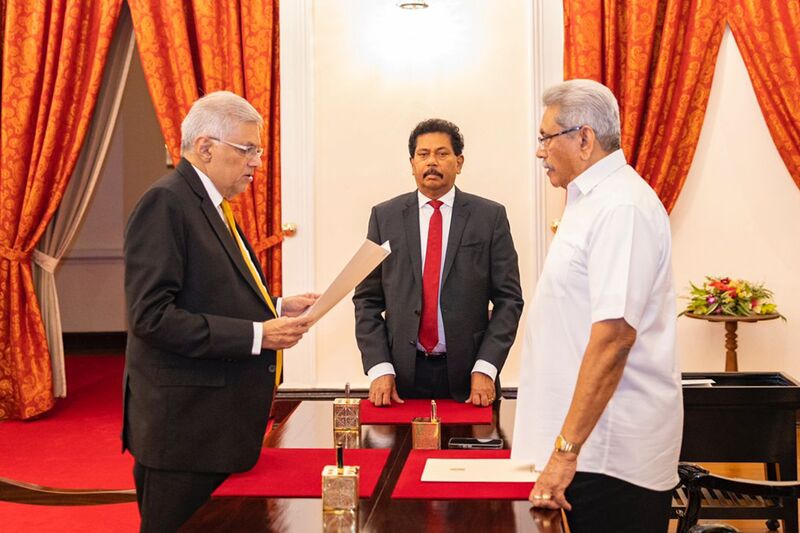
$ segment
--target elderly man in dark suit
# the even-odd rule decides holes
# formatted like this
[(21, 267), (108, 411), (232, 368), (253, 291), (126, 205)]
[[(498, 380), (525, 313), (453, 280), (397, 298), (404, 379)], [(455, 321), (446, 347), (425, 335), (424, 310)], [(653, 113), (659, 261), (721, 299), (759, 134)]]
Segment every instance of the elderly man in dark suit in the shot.
[(246, 100), (230, 92), (214, 92), (196, 101), (182, 123), (182, 156), (176, 170), (155, 182), (143, 196), (129, 219), (125, 239), (125, 282), (129, 327), (124, 389), (123, 448), (129, 449), (135, 458), (134, 475), (143, 531), (176, 531), (231, 473), (247, 470), (257, 463), (280, 370), (282, 350), (295, 345), (310, 326), (310, 320), (299, 316), (317, 297), (312, 294), (276, 299), (268, 293), (257, 258), (234, 219), (227, 200), (246, 190), (261, 162), (261, 116)]
[(484, 406), (493, 403), (500, 390), (498, 376), (514, 340), (523, 305), (517, 259), (504, 206), (492, 201), (463, 192), (453, 185), (463, 166), (463, 138), (456, 124), (440, 119), (429, 119), (417, 125), (409, 137), (410, 164), (418, 189), (373, 207), (367, 237), (378, 244), (389, 240), (392, 254), (355, 289), (356, 335), (365, 371), (370, 379), (370, 401), (379, 406), (402, 401), (403, 397), (426, 398), (451, 398)]

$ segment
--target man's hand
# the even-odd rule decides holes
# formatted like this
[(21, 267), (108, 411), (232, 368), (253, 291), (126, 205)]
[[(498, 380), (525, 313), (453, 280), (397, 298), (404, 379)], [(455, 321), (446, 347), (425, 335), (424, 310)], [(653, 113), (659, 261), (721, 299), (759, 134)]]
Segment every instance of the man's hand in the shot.
[(495, 399), (495, 385), (493, 380), (487, 375), (481, 372), (476, 372), (471, 373), (471, 389), (470, 396), (465, 403), (471, 403), (476, 406), (487, 406), (492, 404)]
[(296, 317), (300, 315), (316, 302), (320, 295), (315, 293), (306, 293), (304, 294), (281, 298), (281, 316), (292, 317)]
[(274, 350), (286, 349), (295, 345), (309, 329), (313, 322), (311, 318), (307, 317), (281, 317), (263, 322), (262, 342), (261, 344), (262, 348)]
[(373, 405), (378, 406), (391, 405), (392, 402), (401, 403), (405, 403), (399, 396), (396, 389), (395, 377), (391, 374), (387, 374), (379, 377), (372, 381), (370, 385), (369, 398)]
[(565, 499), (565, 491), (572, 481), (576, 472), (577, 460), (577, 454), (553, 451), (545, 468), (538, 478), (533, 489), (529, 495), (529, 499), (535, 508), (557, 509), (562, 508), (568, 511), (572, 509), (571, 504)]

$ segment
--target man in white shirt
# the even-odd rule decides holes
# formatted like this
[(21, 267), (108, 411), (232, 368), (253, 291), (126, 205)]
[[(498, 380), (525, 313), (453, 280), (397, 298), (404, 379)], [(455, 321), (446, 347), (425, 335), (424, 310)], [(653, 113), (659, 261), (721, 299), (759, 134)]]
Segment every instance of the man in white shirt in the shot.
[(417, 124), (409, 138), (410, 164), (418, 189), (377, 205), (372, 209), (367, 237), (377, 243), (390, 242), (392, 254), (356, 288), (354, 295), (357, 339), (365, 371), (370, 379), (370, 401), (379, 406), (402, 401), (403, 397), (424, 398), (450, 398), (485, 406), (494, 402), (500, 390), (498, 376), (514, 340), (523, 304), (519, 279), (518, 262), (504, 206), (495, 202), (463, 192), (455, 186), (455, 179), (462, 169), (464, 140), (456, 124), (440, 119), (430, 119)]
[(529, 498), (536, 508), (565, 508), (571, 532), (656, 532), (668, 530), (671, 490), (678, 482), (677, 465), (681, 442), (683, 414), (679, 367), (675, 349), (675, 297), (672, 284), (670, 227), (667, 213), (653, 190), (627, 163), (620, 146), (619, 104), (609, 89), (591, 80), (572, 80), (548, 89), (543, 96), (545, 110), (541, 123), (537, 157), (541, 158), (551, 183), (567, 190), (567, 204), (537, 285), (525, 338), (512, 455), (544, 468)]

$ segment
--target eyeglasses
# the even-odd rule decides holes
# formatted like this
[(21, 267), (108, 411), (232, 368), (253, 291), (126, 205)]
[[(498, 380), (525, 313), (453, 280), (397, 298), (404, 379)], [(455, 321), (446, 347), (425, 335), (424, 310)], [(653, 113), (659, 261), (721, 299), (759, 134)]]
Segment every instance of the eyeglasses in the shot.
[(538, 137), (538, 144), (539, 148), (545, 148), (549, 145), (549, 141), (553, 138), (559, 136), (577, 131), (578, 131), (584, 126), (576, 126), (551, 134), (546, 134)]
[(251, 145), (242, 145), (230, 142), (218, 138), (212, 137), (208, 137), (215, 141), (220, 142), (229, 146), (235, 149), (245, 156), (249, 159), (251, 159), (254, 157), (261, 157), (264, 151), (264, 149), (260, 147)]

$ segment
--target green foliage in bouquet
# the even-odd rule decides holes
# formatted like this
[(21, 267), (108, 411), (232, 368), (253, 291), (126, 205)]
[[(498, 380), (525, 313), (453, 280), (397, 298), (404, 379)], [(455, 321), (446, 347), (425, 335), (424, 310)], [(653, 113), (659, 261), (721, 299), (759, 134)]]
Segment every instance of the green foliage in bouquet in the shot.
[(722, 278), (706, 276), (706, 280), (700, 288), (690, 281), (691, 289), (690, 300), (686, 308), (679, 316), (688, 313), (703, 315), (752, 316), (778, 314), (776, 304), (772, 302), (773, 292), (764, 287), (763, 283), (756, 284), (740, 279), (732, 280), (726, 276)]

